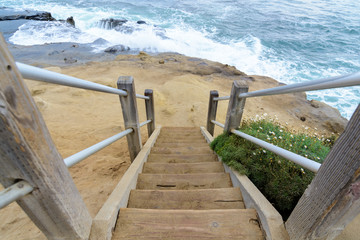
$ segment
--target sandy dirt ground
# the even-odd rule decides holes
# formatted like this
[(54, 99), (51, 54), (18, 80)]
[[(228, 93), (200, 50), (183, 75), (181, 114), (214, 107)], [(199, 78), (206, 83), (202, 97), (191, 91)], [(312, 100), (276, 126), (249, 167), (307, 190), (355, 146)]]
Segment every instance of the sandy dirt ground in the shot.
[[(247, 82), (251, 91), (270, 87), (279, 86), (278, 82), (270, 78), (258, 76), (247, 76), (233, 67), (200, 59), (190, 58), (175, 54), (162, 54), (155, 56), (150, 56), (142, 53), (136, 56), (130, 55), (120, 55), (112, 62), (96, 62), (70, 67), (50, 67), (46, 69), (114, 87), (119, 76), (133, 76), (135, 80), (136, 92), (143, 95), (145, 89), (153, 89), (155, 98), (156, 124), (164, 126), (206, 126), (209, 94), (210, 90), (218, 90), (221, 97), (229, 95), (233, 80), (241, 79)], [(83, 90), (26, 80), (28, 86), (45, 120), (54, 141), (61, 155), (65, 158), (98, 142), (124, 130), (119, 97), (115, 95)], [(341, 118), (337, 110), (315, 101), (307, 101), (304, 94), (288, 94), (286, 95), (247, 99), (244, 115), (244, 119), (248, 119), (266, 115), (295, 131), (323, 134), (341, 133), (346, 123), (345, 119)], [(88, 208), (92, 217), (95, 216), (122, 176), (130, 165), (126, 139), (122, 139), (69, 169), (70, 173)], [(43, 235), (15, 202), (0, 211), (0, 239), (46, 239)], [(356, 232), (360, 225), (360, 216), (347, 227), (347, 229), (336, 239), (357, 239)], [(227, 100), (219, 103), (217, 121), (224, 123), (227, 105)], [(146, 121), (144, 100), (138, 99), (138, 106), (140, 121)], [(141, 131), (143, 144), (147, 139), (147, 131), (145, 127)], [(216, 134), (222, 133), (220, 129), (216, 126)]]

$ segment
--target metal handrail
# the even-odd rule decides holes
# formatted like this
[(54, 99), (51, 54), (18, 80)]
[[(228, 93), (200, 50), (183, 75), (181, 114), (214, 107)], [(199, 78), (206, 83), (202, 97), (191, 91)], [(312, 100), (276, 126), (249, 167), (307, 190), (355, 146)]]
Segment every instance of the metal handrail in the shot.
[(305, 168), (311, 171), (316, 173), (320, 167), (322, 165), (319, 163), (314, 161), (296, 154), (294, 153), (266, 142), (237, 130), (233, 129), (230, 131), (234, 134), (254, 143), (270, 151), (295, 163), (300, 165)]
[(114, 88), (100, 84), (81, 79), (62, 74), (35, 67), (28, 65), (22, 63), (16, 62), (18, 68), (23, 77), (27, 79), (45, 82), (61, 85), (78, 88), (91, 90), (108, 93), (116, 94), (120, 96), (127, 96), (127, 92), (125, 91)]
[(70, 167), (90, 156), (95, 153), (104, 148), (108, 146), (114, 142), (129, 134), (135, 130), (132, 129), (128, 129), (124, 131), (115, 135), (96, 144), (77, 153), (69, 157), (64, 159), (65, 165), (68, 167)]
[(360, 72), (355, 73), (346, 75), (323, 79), (310, 81), (302, 83), (289, 84), (289, 85), (266, 89), (245, 93), (239, 94), (239, 98), (244, 98), (264, 96), (273, 95), (284, 94), (296, 92), (310, 91), (327, 89), (343, 87), (347, 87), (360, 85)]
[(221, 123), (214, 120), (211, 120), (211, 122), (218, 126), (222, 128), (225, 128), (225, 125)]
[(216, 97), (212, 100), (216, 101), (227, 100), (231, 99), (230, 98), (230, 96), (225, 96), (223, 97)]
[(146, 125), (147, 125), (147, 124), (152, 122), (151, 118), (150, 120), (148, 120), (139, 124), (140, 127), (142, 127)]
[(24, 181), (20, 181), (16, 183), (5, 189), (0, 192), (0, 209), (1, 209), (13, 202), (33, 191), (33, 188), (28, 182)]

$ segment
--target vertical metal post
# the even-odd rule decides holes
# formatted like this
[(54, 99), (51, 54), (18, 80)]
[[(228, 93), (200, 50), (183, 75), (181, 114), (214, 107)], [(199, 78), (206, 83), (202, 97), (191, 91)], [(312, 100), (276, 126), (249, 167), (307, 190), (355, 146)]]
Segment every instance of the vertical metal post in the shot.
[(20, 198), (17, 202), (29, 217), (48, 239), (88, 239), (89, 237), (92, 219), (74, 183), (62, 158), (58, 152), (41, 115), (15, 64), (4, 40), (0, 33), (0, 182), (5, 188), (19, 182), (18, 188), (26, 186), (21, 182), (25, 181), (33, 188), (32, 192)]
[(139, 121), (137, 106), (135, 87), (133, 78), (130, 76), (120, 76), (117, 83), (118, 88), (127, 92), (127, 96), (119, 96), (122, 108), (124, 123), (126, 129), (132, 128), (134, 131), (127, 135), (127, 139), (130, 156), (131, 162), (135, 159), (137, 155), (140, 151), (142, 147), (141, 140)]
[(230, 97), (229, 102), (226, 118), (224, 131), (228, 133), (229, 133), (231, 129), (236, 129), (240, 124), (242, 117), (243, 111), (245, 104), (246, 98), (239, 98), (239, 94), (242, 93), (248, 92), (248, 87), (245, 81), (235, 80), (233, 84)]
[(218, 101), (214, 101), (214, 98), (219, 96), (218, 91), (216, 90), (211, 90), (210, 93), (208, 109), (207, 124), (207, 131), (212, 135), (214, 135), (214, 132), (215, 124), (210, 121), (215, 120), (216, 120), (216, 115), (217, 111)]
[(155, 129), (155, 118), (154, 103), (153, 90), (149, 89), (146, 89), (144, 93), (144, 95), (149, 97), (149, 99), (146, 99), (145, 102), (146, 112), (147, 120), (151, 120), (151, 122), (147, 124), (148, 134), (149, 138)]

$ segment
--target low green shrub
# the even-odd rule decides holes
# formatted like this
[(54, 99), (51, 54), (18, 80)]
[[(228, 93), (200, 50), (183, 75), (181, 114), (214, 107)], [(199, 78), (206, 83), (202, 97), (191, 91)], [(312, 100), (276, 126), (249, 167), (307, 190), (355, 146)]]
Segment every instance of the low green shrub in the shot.
[[(305, 169), (298, 165), (252, 143), (242, 138), (235, 135), (221, 134), (211, 144), (211, 148), (221, 157), (224, 162), (242, 174), (247, 175), (250, 179), (286, 220), (302, 195), (303, 193), (314, 177), (314, 173)], [(288, 131), (280, 125), (269, 120), (246, 121), (239, 130), (245, 133), (315, 161), (322, 163), (329, 151), (334, 139), (322, 139), (304, 134), (296, 134)]]

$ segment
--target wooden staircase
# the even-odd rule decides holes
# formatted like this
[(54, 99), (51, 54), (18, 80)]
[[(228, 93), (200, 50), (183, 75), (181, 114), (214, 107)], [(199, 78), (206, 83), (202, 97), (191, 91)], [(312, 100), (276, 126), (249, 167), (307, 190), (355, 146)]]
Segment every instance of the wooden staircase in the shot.
[(165, 127), (161, 132), (155, 145), (152, 149), (147, 161), (144, 165), (143, 170), (139, 175), (136, 189), (131, 191), (127, 208), (120, 209), (118, 219), (112, 239), (264, 239), (255, 209), (245, 209), (240, 190), (233, 187), (229, 174), (225, 173), (223, 165), (219, 162), (201, 134), (199, 128), (175, 128)]

